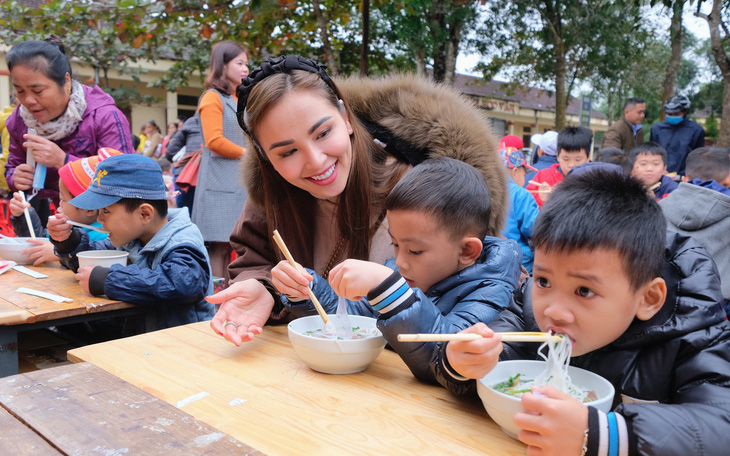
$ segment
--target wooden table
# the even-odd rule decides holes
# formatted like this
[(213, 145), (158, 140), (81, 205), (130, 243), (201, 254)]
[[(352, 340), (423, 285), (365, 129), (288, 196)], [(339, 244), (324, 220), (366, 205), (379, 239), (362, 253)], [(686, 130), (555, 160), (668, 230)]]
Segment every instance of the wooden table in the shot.
[[(37, 279), (12, 269), (0, 275), (0, 377), (18, 374), (18, 347), (17, 338), (18, 332), (47, 327), (120, 316), (146, 315), (145, 309), (125, 302), (108, 299), (104, 297), (96, 297), (83, 293), (79, 284), (74, 278), (74, 273), (54, 261), (40, 266), (26, 266), (30, 269), (47, 275), (49, 277)], [(17, 292), (19, 287), (24, 287), (52, 293), (73, 299), (71, 303), (58, 303), (51, 300)]]
[(386, 349), (364, 372), (348, 375), (328, 375), (312, 371), (298, 358), (289, 343), (285, 327), (268, 327), (252, 342), (236, 347), (214, 333), (206, 321), (75, 349), (68, 352), (70, 361), (92, 363), (160, 398), (183, 409), (195, 417), (268, 454), (275, 455), (427, 455), (511, 455), (524, 454), (526, 446), (506, 436), (489, 417), (478, 398), (456, 398), (443, 388), (422, 383), (416, 380), (399, 357)]
[(84, 363), (58, 367), (0, 379), (0, 454), (5, 455), (142, 455), (262, 455), (258, 451), (203, 423), (186, 413), (93, 365)]

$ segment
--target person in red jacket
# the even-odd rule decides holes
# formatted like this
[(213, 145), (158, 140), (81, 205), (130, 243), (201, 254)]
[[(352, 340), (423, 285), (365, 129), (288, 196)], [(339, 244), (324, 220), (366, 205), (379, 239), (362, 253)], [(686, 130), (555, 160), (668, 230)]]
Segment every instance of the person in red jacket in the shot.
[(589, 161), (589, 153), (593, 138), (593, 134), (591, 130), (585, 127), (580, 126), (576, 127), (569, 126), (562, 129), (558, 135), (558, 146), (557, 163), (548, 168), (540, 170), (529, 183), (526, 187), (534, 196), (539, 208), (541, 208), (547, 198), (553, 186), (561, 182), (571, 169), (576, 166), (585, 163)]

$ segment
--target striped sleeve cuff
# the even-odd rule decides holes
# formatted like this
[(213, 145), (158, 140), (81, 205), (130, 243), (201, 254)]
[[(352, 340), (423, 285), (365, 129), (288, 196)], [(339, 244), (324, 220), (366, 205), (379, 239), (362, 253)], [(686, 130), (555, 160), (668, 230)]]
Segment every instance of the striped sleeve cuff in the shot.
[(407, 283), (396, 270), (391, 275), (380, 284), (368, 293), (367, 298), (373, 309), (384, 315), (397, 309), (401, 306), (405, 307), (411, 304), (415, 301), (415, 296), (412, 290)]
[(593, 456), (629, 456), (629, 434), (627, 424), (623, 416), (617, 413), (611, 412), (607, 414), (589, 406), (589, 434), (586, 455)]

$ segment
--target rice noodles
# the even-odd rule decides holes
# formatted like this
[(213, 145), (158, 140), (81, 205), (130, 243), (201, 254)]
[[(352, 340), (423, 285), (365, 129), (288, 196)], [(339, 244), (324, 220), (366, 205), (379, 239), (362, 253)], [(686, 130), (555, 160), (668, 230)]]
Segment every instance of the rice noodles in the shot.
[[(532, 380), (522, 378), (522, 374), (517, 374), (506, 381), (493, 386), (492, 388), (500, 392), (520, 397), (524, 392), (530, 392), (532, 386), (549, 385), (569, 394), (582, 402), (591, 402), (597, 398), (595, 392), (586, 390), (574, 385), (568, 373), (568, 368), (572, 352), (572, 340), (566, 336), (562, 335), (562, 339), (557, 342), (551, 340), (543, 343), (538, 349), (538, 353), (546, 362), (545, 369)], [(547, 347), (547, 355), (543, 354)]]

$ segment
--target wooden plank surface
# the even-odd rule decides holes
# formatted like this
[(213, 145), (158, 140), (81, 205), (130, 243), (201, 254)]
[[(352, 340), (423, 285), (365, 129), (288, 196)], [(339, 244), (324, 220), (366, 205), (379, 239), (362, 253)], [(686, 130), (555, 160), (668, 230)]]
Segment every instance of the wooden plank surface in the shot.
[(354, 454), (365, 455), (480, 455), (487, 454), (512, 455), (525, 454), (525, 445), (506, 436), (488, 416), (477, 398), (457, 398), (441, 387), (425, 384), (415, 379), (396, 353), (385, 350), (365, 372), (348, 375), (328, 375), (312, 371), (296, 356), (289, 342), (285, 327), (267, 327), (255, 341), (236, 347), (212, 332), (207, 321), (71, 350), (68, 358), (74, 362), (89, 361), (242, 441), (271, 455), (298, 455), (307, 454), (330, 455)]
[[(72, 316), (133, 307), (132, 304), (100, 297), (96, 297), (83, 293), (79, 284), (74, 278), (74, 272), (64, 268), (57, 262), (47, 262), (40, 266), (25, 265), (30, 269), (48, 275), (48, 277), (37, 279), (12, 269), (0, 275), (0, 316), (5, 312), (24, 310), (30, 313), (28, 317), (16, 321), (4, 322), (0, 324), (18, 324), (52, 320)], [(22, 293), (15, 291), (22, 286), (59, 295), (73, 299), (71, 303), (59, 303), (46, 299)]]
[(0, 455), (27, 456), (58, 456), (62, 454), (54, 448), (47, 442), (6, 410), (0, 406)]
[(118, 455), (128, 454), (161, 455), (258, 455), (262, 454), (228, 435), (197, 420), (188, 414), (172, 406), (93, 365), (86, 363), (58, 367), (0, 379), (0, 405), (64, 453), (78, 456), (103, 454)]

